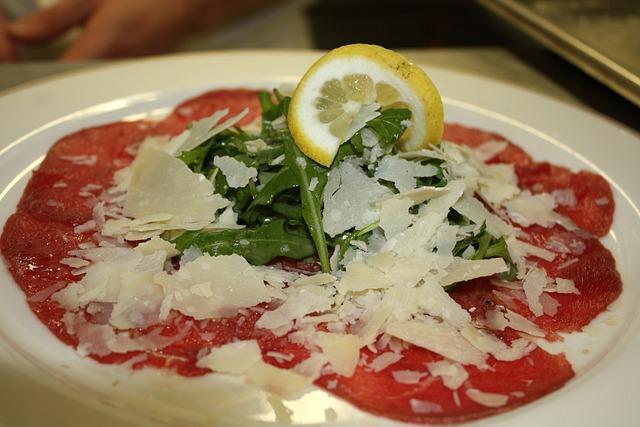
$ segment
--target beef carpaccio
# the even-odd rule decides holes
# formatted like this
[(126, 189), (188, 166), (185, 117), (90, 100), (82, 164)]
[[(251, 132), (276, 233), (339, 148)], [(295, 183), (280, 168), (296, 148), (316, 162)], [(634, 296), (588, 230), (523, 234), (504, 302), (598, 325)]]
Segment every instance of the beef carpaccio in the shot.
[[(113, 123), (82, 130), (64, 137), (53, 146), (40, 166), (33, 174), (14, 214), (9, 218), (2, 233), (1, 248), (8, 267), (36, 316), (62, 341), (72, 346), (78, 346), (78, 330), (73, 330), (64, 320), (66, 310), (50, 297), (82, 276), (72, 272), (76, 267), (63, 262), (78, 245), (95, 243), (95, 229), (83, 226), (94, 219), (93, 209), (103, 191), (112, 186), (113, 174), (133, 161), (136, 146), (147, 137), (170, 134), (178, 135), (188, 124), (228, 107), (232, 116), (246, 107), (250, 110), (239, 125), (246, 125), (261, 115), (261, 108), (255, 91), (234, 89), (212, 91), (180, 104), (165, 120), (159, 122), (143, 121)], [(487, 321), (498, 310), (516, 315), (538, 328), (547, 339), (559, 339), (558, 333), (579, 331), (620, 295), (622, 286), (613, 256), (597, 239), (607, 234), (613, 220), (614, 202), (611, 189), (603, 178), (590, 172), (576, 172), (545, 162), (538, 162), (513, 143), (508, 142), (507, 147), (487, 160), (489, 164), (508, 163), (514, 165), (520, 187), (533, 193), (546, 192), (560, 195), (557, 210), (580, 227), (570, 230), (558, 225), (543, 227), (533, 224), (523, 229), (527, 243), (553, 251), (553, 260), (528, 255), (551, 278), (560, 277), (574, 284), (576, 292), (555, 293), (542, 301), (543, 314), (534, 315), (527, 303), (525, 292), (512, 286), (499, 286), (490, 278), (478, 278), (456, 286), (450, 293), (454, 300), (471, 313), (471, 318), (508, 344), (522, 336), (522, 331)], [(375, 415), (416, 423), (455, 423), (483, 417), (515, 408), (562, 387), (575, 374), (563, 354), (552, 355), (537, 347), (521, 358), (511, 361), (488, 357), (485, 367), (464, 366), (466, 373), (459, 384), (447, 383), (447, 372), (438, 374), (437, 367), (443, 357), (438, 353), (403, 342), (396, 344), (395, 354), (372, 345), (362, 348), (356, 371), (349, 377), (324, 370), (314, 384)], [(101, 363), (117, 364), (133, 360), (133, 369), (152, 368), (167, 369), (184, 376), (205, 375), (212, 370), (197, 365), (198, 359), (210, 349), (238, 340), (257, 340), (265, 362), (279, 368), (290, 368), (307, 359), (310, 353), (304, 343), (255, 325), (264, 311), (275, 308), (274, 303), (262, 304), (255, 310), (241, 310), (226, 317), (202, 321), (175, 311), (160, 323), (129, 331), (132, 337), (151, 335), (163, 340), (162, 348), (122, 352), (96, 351), (88, 355)], [(445, 140), (475, 148), (489, 141), (507, 141), (501, 135), (449, 123), (445, 129)], [(316, 272), (317, 264), (278, 257), (274, 263), (286, 270)], [(83, 315), (87, 323), (104, 324), (104, 315), (110, 308), (107, 303), (100, 309), (84, 310)]]

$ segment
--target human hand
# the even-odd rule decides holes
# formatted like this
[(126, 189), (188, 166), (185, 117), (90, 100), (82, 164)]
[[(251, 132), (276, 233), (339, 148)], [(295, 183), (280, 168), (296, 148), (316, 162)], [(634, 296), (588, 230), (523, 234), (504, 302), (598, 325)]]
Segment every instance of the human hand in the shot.
[[(233, 3), (208, 0), (62, 0), (52, 6), (9, 24), (8, 31), (16, 41), (37, 43), (51, 40), (75, 26), (83, 24), (84, 30), (60, 59), (67, 61), (103, 57), (119, 57), (151, 54), (166, 51), (183, 36), (189, 32), (200, 28), (204, 17), (210, 16), (213, 10), (221, 16), (231, 7), (248, 1), (242, 0)], [(253, 0), (248, 3), (259, 3)]]
[(7, 24), (5, 20), (1, 10), (0, 11), (0, 63), (13, 61), (16, 59), (16, 55), (14, 47), (12, 42), (7, 32), (6, 27)]

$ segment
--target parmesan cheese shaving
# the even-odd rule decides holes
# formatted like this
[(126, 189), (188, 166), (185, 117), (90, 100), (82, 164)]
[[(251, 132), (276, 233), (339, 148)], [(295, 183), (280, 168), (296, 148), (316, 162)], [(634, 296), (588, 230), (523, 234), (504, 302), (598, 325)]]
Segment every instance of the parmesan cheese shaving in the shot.
[(360, 355), (360, 343), (357, 336), (348, 334), (324, 333), (320, 332), (316, 342), (326, 356), (333, 370), (338, 374), (347, 377), (351, 377), (355, 371)]
[(312, 379), (308, 378), (290, 370), (278, 368), (263, 362), (258, 362), (247, 371), (246, 376), (246, 382), (258, 386), (260, 389), (265, 390), (278, 396), (287, 399), (294, 397), (312, 384)]
[(470, 344), (460, 333), (457, 329), (444, 323), (425, 317), (424, 321), (415, 321), (393, 322), (389, 323), (385, 329), (386, 333), (415, 345), (435, 352), (445, 357), (463, 364), (469, 364), (480, 366), (485, 364), (486, 354)]
[(557, 278), (555, 279), (556, 285), (556, 292), (563, 294), (580, 294), (579, 290), (576, 288), (574, 280), (569, 279)]
[(412, 216), (408, 210), (414, 204), (412, 200), (405, 198), (391, 198), (381, 202), (380, 213), (380, 226), (384, 231), (387, 238), (393, 237), (397, 234), (406, 230), (412, 224)]
[(351, 228), (360, 229), (378, 220), (378, 212), (371, 204), (390, 195), (391, 191), (378, 183), (375, 179), (367, 176), (361, 169), (354, 159), (346, 159), (338, 167), (331, 170), (323, 194), (324, 211), (323, 216), (323, 223), (324, 231), (332, 237)]
[(535, 345), (524, 339), (517, 339), (511, 342), (511, 346), (509, 346), (492, 334), (483, 330), (473, 327), (469, 327), (462, 330), (461, 333), (472, 345), (482, 352), (489, 353), (494, 356), (497, 360), (512, 361), (520, 359), (528, 354), (535, 349)]
[(248, 114), (249, 109), (245, 108), (242, 112), (235, 116), (229, 118), (220, 124), (219, 121), (229, 113), (228, 109), (216, 111), (213, 115), (192, 123), (191, 127), (186, 131), (188, 136), (184, 140), (184, 142), (172, 150), (176, 156), (185, 151), (189, 151), (197, 147), (217, 134), (233, 126)]
[(220, 156), (213, 159), (214, 166), (218, 167), (224, 175), (230, 188), (241, 188), (246, 186), (251, 181), (255, 181), (257, 178), (257, 169), (253, 167), (248, 167), (243, 163), (229, 156)]
[(416, 371), (408, 370), (400, 370), (398, 371), (392, 371), (392, 375), (395, 381), (402, 384), (418, 384), (424, 377), (428, 376), (428, 373)]
[(469, 375), (462, 365), (445, 360), (438, 361), (426, 364), (430, 374), (436, 377), (440, 377), (446, 387), (452, 390), (456, 390), (468, 379)]
[[(334, 302), (333, 294), (334, 290), (330, 287), (311, 285), (304, 285), (286, 289), (287, 297), (284, 303), (274, 310), (265, 312), (256, 324), (256, 327), (274, 330), (291, 325), (294, 320), (302, 318), (311, 313), (322, 312), (330, 309)], [(285, 333), (289, 330), (281, 330), (278, 332)]]
[[(229, 205), (229, 201), (214, 193), (213, 185), (201, 175), (193, 173), (181, 160), (177, 159), (162, 151), (151, 148), (145, 148), (140, 152), (133, 165), (131, 180), (124, 204), (124, 214), (142, 222), (136, 229), (130, 221), (128, 228), (134, 231), (142, 231), (176, 229), (183, 229), (192, 230), (201, 228), (210, 223), (215, 219), (217, 211)], [(160, 214), (165, 215), (165, 219), (161, 221), (142, 220)], [(109, 227), (110, 219), (105, 226), (105, 232)]]
[(213, 257), (206, 254), (186, 265), (174, 274), (160, 272), (154, 276), (154, 281), (163, 287), (165, 298), (170, 299), (172, 308), (197, 319), (215, 318), (224, 317), (235, 314), (238, 309), (252, 307), (260, 303), (269, 301), (283, 295), (278, 291), (265, 285), (260, 271), (255, 269), (242, 257), (238, 255), (222, 256)]
[(434, 166), (429, 164), (423, 165), (419, 162), (409, 161), (396, 156), (385, 156), (380, 162), (374, 174), (375, 178), (380, 179), (394, 183), (399, 192), (409, 191), (416, 188), (416, 178), (421, 177), (430, 177), (438, 174), (438, 169)]
[(369, 367), (376, 373), (381, 371), (392, 365), (402, 359), (402, 355), (392, 352), (388, 351), (381, 354), (374, 359), (370, 362)]
[(434, 402), (423, 400), (415, 399), (411, 398), (409, 402), (411, 408), (414, 413), (419, 414), (425, 414), (423, 415), (430, 414), (439, 413), (443, 412), (442, 406)]
[(496, 141), (492, 140), (483, 143), (478, 146), (474, 148), (474, 150), (482, 161), (487, 161), (491, 159), (503, 151), (509, 144), (505, 141)]
[(471, 280), (476, 278), (489, 276), (507, 271), (508, 267), (503, 258), (494, 258), (478, 260), (467, 260), (460, 258), (455, 258), (451, 264), (447, 269), (447, 274), (441, 281), (442, 286), (447, 286), (458, 282)]
[(523, 226), (527, 227), (533, 224), (538, 224), (547, 228), (552, 226), (559, 220), (559, 215), (554, 210), (556, 207), (556, 203), (552, 195), (545, 193), (533, 195), (527, 189), (516, 197), (504, 203), (510, 218), (515, 222)]
[(512, 226), (503, 221), (500, 217), (489, 212), (477, 199), (468, 196), (464, 196), (452, 207), (458, 212), (477, 224), (485, 223), (488, 232), (495, 237), (507, 236), (516, 233)]
[(198, 360), (197, 366), (203, 368), (208, 368), (216, 372), (238, 375), (244, 374), (253, 366), (262, 361), (262, 356), (260, 348), (256, 340), (246, 340), (233, 342), (214, 349), (207, 355)]
[(465, 391), (468, 398), (481, 405), (488, 407), (495, 408), (503, 406), (507, 403), (509, 399), (508, 395), (493, 393), (488, 393), (475, 389), (469, 389)]
[(527, 273), (523, 281), (523, 287), (525, 294), (527, 303), (532, 313), (537, 317), (542, 316), (543, 314), (543, 309), (540, 300), (543, 290), (551, 282), (545, 271), (537, 267), (532, 267)]

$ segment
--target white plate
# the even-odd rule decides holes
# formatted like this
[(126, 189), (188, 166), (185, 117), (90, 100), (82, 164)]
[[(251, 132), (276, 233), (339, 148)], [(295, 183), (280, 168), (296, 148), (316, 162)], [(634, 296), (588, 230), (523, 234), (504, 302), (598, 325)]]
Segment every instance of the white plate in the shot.
[[(579, 375), (559, 391), (524, 407), (473, 425), (512, 426), (558, 425), (570, 426), (635, 425), (639, 397), (640, 371), (640, 333), (638, 316), (640, 265), (635, 257), (640, 249), (640, 190), (637, 163), (640, 158), (640, 140), (634, 134), (603, 118), (519, 88), (465, 74), (426, 67), (445, 98), (447, 120), (499, 132), (529, 151), (533, 156), (577, 169), (591, 169), (605, 176), (613, 186), (617, 207), (613, 230), (604, 241), (614, 254), (625, 285), (622, 297), (589, 330), (568, 340), (566, 347)], [(132, 375), (117, 367), (102, 366), (81, 357), (52, 336), (30, 312), (21, 293), (4, 267), (0, 272), (0, 342), (6, 353), (0, 359), (0, 425), (110, 425), (126, 423), (188, 425), (260, 425), (274, 420), (274, 411), (261, 393), (241, 386), (237, 381), (209, 376), (193, 380), (161, 374), (151, 369)], [(211, 88), (235, 86), (270, 87), (296, 80), (318, 56), (318, 52), (246, 51), (166, 57), (125, 63), (47, 80), (0, 96), (0, 201), (0, 224), (12, 213), (32, 170), (56, 139), (80, 128), (125, 119), (160, 116), (182, 100)], [(293, 410), (293, 423), (316, 423), (325, 421), (325, 410), (332, 407), (340, 425), (394, 426), (400, 424), (364, 413), (318, 390), (296, 401), (283, 402)]]

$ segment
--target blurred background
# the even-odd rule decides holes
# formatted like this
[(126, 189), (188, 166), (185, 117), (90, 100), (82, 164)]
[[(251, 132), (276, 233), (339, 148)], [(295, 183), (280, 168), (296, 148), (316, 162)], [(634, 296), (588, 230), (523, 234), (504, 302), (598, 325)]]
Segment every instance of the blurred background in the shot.
[(329, 49), (348, 43), (373, 43), (404, 51), (417, 62), (452, 68), (518, 84), (597, 111), (640, 131), (640, 0), (230, 0), (0, 0), (4, 16), (0, 25), (0, 90), (31, 79), (115, 59), (176, 52), (255, 48), (304, 49)]

